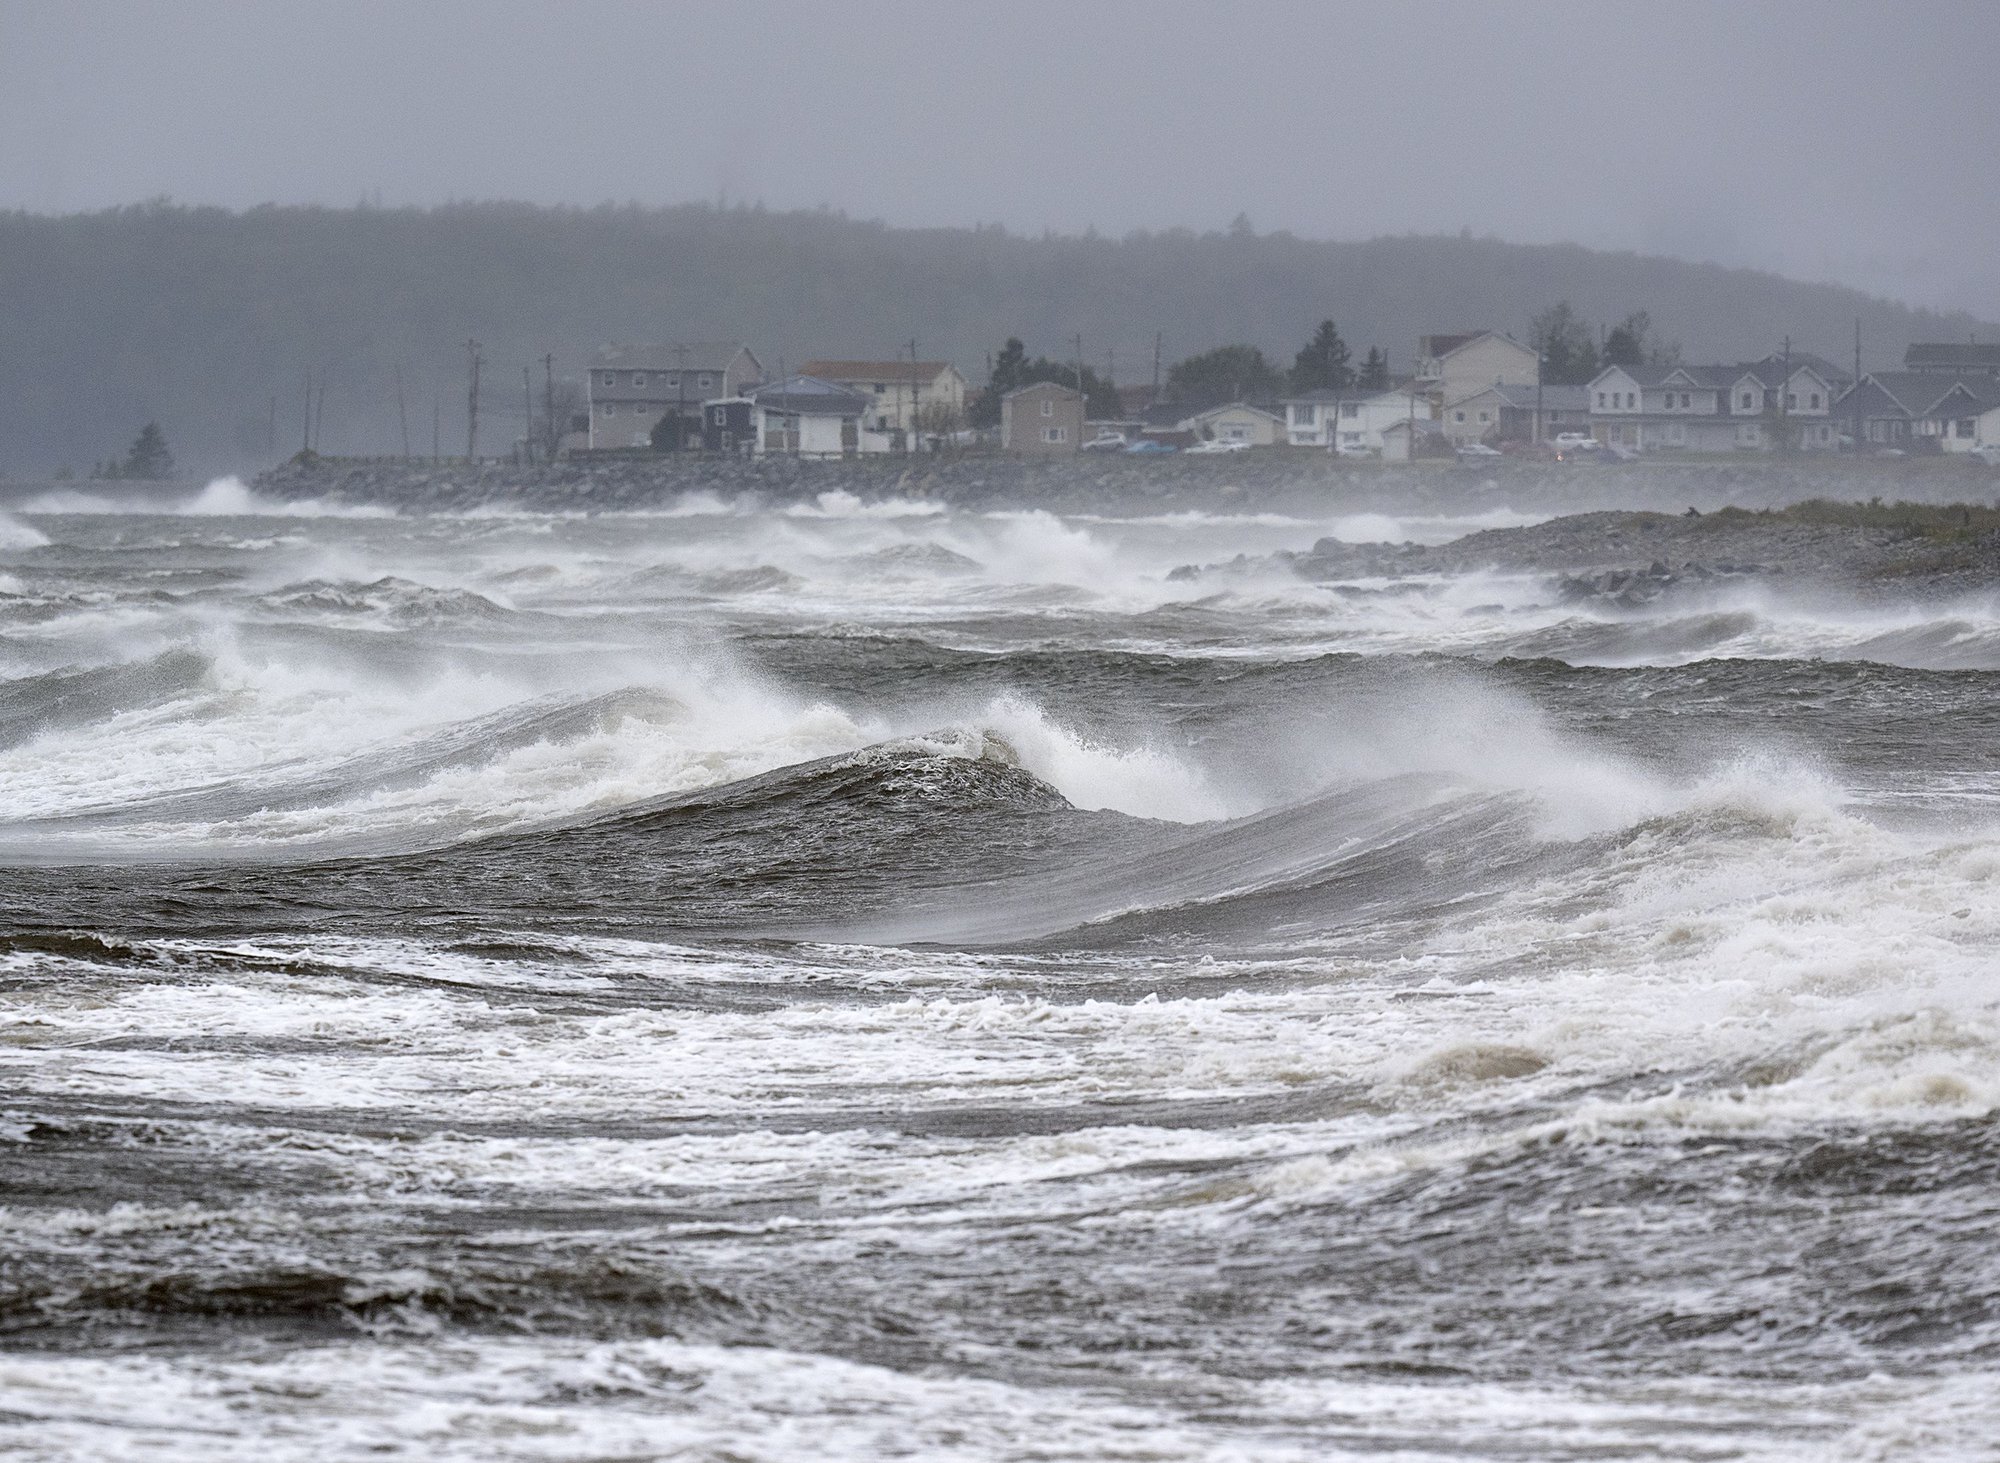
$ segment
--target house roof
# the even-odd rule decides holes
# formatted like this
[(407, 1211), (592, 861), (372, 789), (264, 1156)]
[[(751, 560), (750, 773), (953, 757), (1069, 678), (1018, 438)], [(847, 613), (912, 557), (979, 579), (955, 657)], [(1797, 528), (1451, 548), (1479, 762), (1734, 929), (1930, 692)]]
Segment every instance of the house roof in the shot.
[[(1946, 397), (1963, 389), (1970, 404), (1980, 410), (2000, 403), (2000, 383), (1985, 375), (1951, 376), (1939, 372), (1906, 370), (1870, 373), (1862, 382), (1862, 389), (1872, 387), (1883, 402), (1911, 418), (1923, 418), (1937, 408)], [(1863, 403), (1876, 399), (1872, 396), (1863, 396)]]
[(1344, 392), (1328, 388), (1315, 388), (1315, 389), (1281, 398), (1281, 405), (1300, 404), (1330, 404), (1357, 397), (1354, 391)]
[(1031, 392), (1044, 391), (1053, 391), (1069, 397), (1076, 397), (1082, 395), (1076, 389), (1058, 382), (1041, 381), (1028, 383), (1003, 394), (1002, 401)]
[(759, 407), (769, 411), (802, 415), (860, 415), (873, 406), (872, 396), (819, 378), (800, 374), (787, 377), (780, 381), (749, 389), (743, 394)]
[[(1450, 409), (1481, 397), (1492, 396), (1511, 408), (1533, 411), (1536, 407), (1538, 387), (1515, 384), (1497, 384), (1487, 386), (1444, 404)], [(1539, 390), (1541, 407), (1544, 411), (1563, 410), (1582, 411), (1588, 407), (1590, 389), (1581, 385), (1543, 385)]]
[(1525, 345), (1500, 332), (1482, 329), (1464, 333), (1420, 336), (1419, 341), (1420, 353), (1441, 359), (1476, 342), (1490, 337), (1501, 341), (1527, 354), (1535, 354), (1533, 348)]
[(1282, 424), (1282, 417), (1271, 410), (1242, 401), (1234, 401), (1193, 413), (1183, 420), (1194, 422), (1218, 417), (1225, 413), (1237, 411), (1248, 412), (1263, 416), (1276, 423)]
[(1979, 370), (2000, 372), (2000, 344), (1932, 342), (1911, 344), (1905, 351), (1905, 370), (1950, 371)]
[(706, 341), (663, 344), (616, 344), (600, 347), (592, 358), (591, 369), (658, 371), (692, 370), (718, 373), (730, 368), (741, 354), (749, 354), (753, 371), (760, 368), (753, 353), (741, 342)]
[(800, 367), (801, 374), (835, 382), (861, 381), (925, 385), (953, 367), (946, 361), (912, 361), (809, 360)]

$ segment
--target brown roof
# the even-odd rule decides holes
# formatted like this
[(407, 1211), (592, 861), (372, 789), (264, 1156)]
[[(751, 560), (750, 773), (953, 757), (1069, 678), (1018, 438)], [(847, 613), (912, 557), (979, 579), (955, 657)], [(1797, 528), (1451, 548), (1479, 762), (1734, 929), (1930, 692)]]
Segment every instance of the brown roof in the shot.
[(804, 363), (800, 373), (825, 380), (841, 382), (864, 381), (928, 384), (950, 367), (950, 363), (943, 361), (884, 361), (812, 360)]

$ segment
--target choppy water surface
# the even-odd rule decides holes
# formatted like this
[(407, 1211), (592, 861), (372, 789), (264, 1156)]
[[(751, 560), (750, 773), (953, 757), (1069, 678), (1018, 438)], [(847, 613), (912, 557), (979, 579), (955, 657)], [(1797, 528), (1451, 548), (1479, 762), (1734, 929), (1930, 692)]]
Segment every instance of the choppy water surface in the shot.
[(832, 498), (784, 513), (695, 499), (653, 517), (285, 515), (224, 484), (166, 514), (46, 499), (0, 523), (0, 1451), (27, 1458), (824, 1459), (1973, 1459), (2000, 1434), (2000, 619), (1991, 603), (1837, 613), (1750, 596), (1615, 615), (1566, 607), (1535, 577), (1322, 586), (1270, 571), (1174, 580), (1173, 568), (1340, 537), (1440, 541), (1523, 518), (1482, 502), (1457, 517), (978, 514)]

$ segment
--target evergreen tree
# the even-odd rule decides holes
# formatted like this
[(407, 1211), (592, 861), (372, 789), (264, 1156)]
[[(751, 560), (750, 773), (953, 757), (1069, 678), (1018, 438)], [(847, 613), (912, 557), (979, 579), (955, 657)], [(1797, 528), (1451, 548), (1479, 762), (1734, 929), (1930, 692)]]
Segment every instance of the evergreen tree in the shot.
[(1246, 345), (1222, 346), (1178, 362), (1169, 370), (1168, 387), (1174, 401), (1199, 409), (1235, 401), (1270, 400), (1283, 390), (1283, 374), (1266, 359), (1257, 347)]
[(1650, 317), (1646, 311), (1638, 311), (1633, 313), (1608, 333), (1602, 353), (1601, 364), (1631, 367), (1646, 364), (1652, 356), (1652, 347), (1649, 340), (1651, 328)]
[(148, 422), (135, 439), (122, 464), (111, 467), (104, 476), (138, 480), (166, 480), (174, 477), (175, 463), (158, 422)]
[(1542, 357), (1542, 379), (1549, 384), (1583, 385), (1594, 377), (1600, 368), (1597, 348), (1589, 325), (1578, 316), (1566, 299), (1540, 313), (1531, 320), (1531, 342)]
[(1319, 390), (1343, 391), (1355, 384), (1350, 351), (1332, 320), (1326, 320), (1321, 323), (1311, 341), (1297, 353), (1289, 375), (1291, 389), (1296, 392)]
[(1356, 383), (1358, 388), (1365, 391), (1379, 392), (1388, 389), (1390, 382), (1389, 367), (1386, 355), (1377, 347), (1371, 345), (1362, 364)]
[[(990, 428), (998, 425), (1001, 417), (1001, 398), (1011, 391), (1026, 385), (1049, 381), (1078, 390), (1079, 378), (1075, 364), (1038, 357), (1029, 360), (1021, 339), (1011, 336), (995, 358), (988, 384), (970, 406), (967, 414), (973, 426)], [(1081, 371), (1086, 417), (1100, 420), (1115, 419), (1123, 414), (1115, 388), (1086, 365)]]

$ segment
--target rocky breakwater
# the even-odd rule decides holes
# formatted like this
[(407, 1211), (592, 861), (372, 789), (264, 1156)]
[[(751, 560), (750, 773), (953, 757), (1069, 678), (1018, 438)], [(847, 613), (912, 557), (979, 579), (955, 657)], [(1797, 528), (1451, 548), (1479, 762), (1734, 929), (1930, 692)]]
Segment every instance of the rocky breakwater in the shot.
[(1482, 531), (1440, 546), (1353, 544), (1323, 538), (1307, 551), (1276, 556), (1304, 579), (1325, 582), (1493, 571), (1547, 575), (1557, 598), (1621, 609), (1733, 582), (1760, 581), (1803, 591), (1828, 590), (1874, 599), (1933, 598), (2000, 588), (2000, 509), (1969, 505), (1842, 503), (1814, 500), (1777, 510), (1662, 513), (1605, 511), (1559, 517), (1535, 525)]
[(1734, 503), (1764, 508), (1829, 495), (1950, 501), (2000, 489), (2000, 479), (1977, 461), (1732, 459), (1581, 464), (1518, 461), (1398, 464), (1344, 462), (1321, 451), (1274, 448), (1217, 456), (1135, 457), (1083, 454), (1051, 458), (1018, 458), (983, 452), (918, 458), (750, 459), (699, 454), (578, 457), (547, 465), (299, 458), (262, 473), (253, 486), (265, 497), (378, 506), (416, 513), (503, 507), (564, 512), (655, 510), (700, 493), (742, 507), (813, 502), (831, 493), (866, 501), (913, 497), (971, 509), (1044, 509), (1055, 512), (1277, 511), (1301, 514), (1366, 511), (1402, 515), (1508, 509), (1558, 515), (1611, 505), (1631, 509), (1713, 509)]

